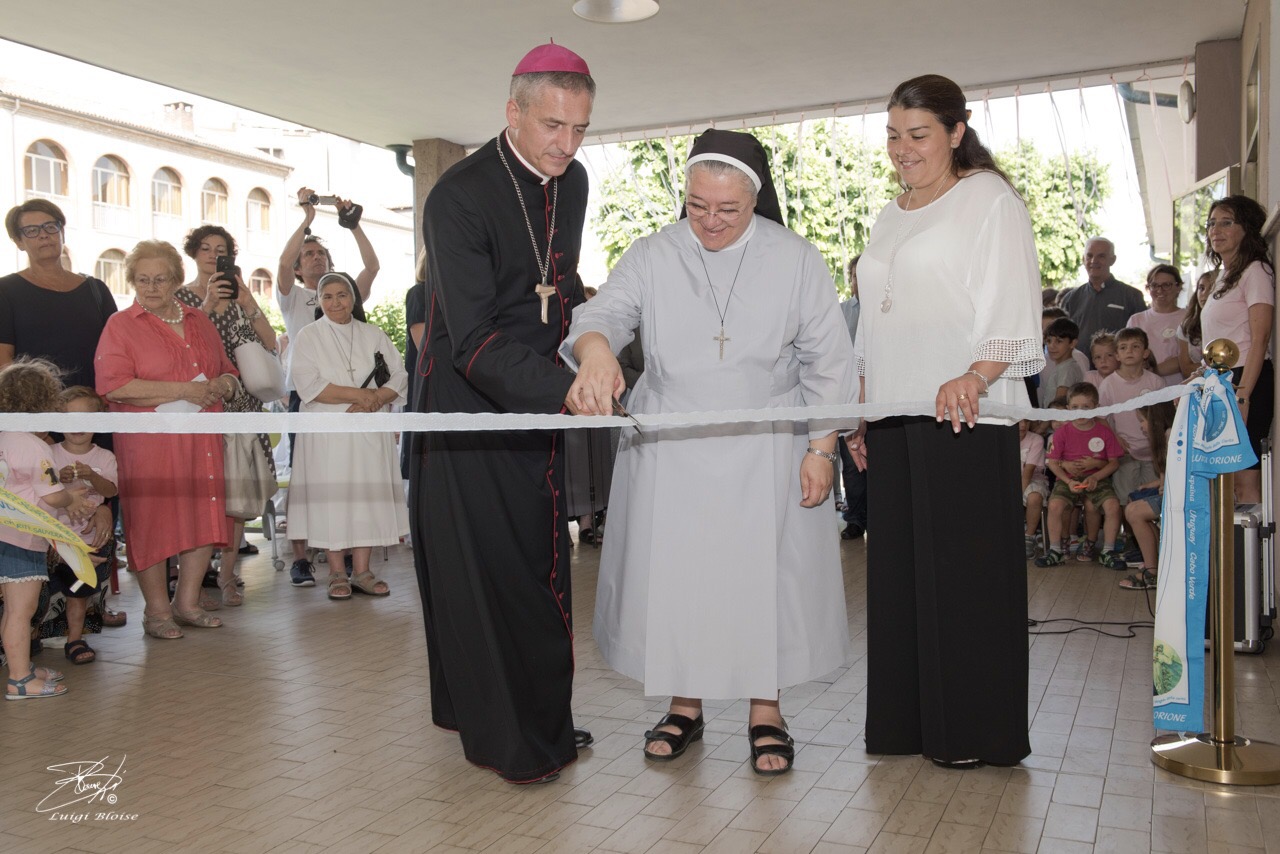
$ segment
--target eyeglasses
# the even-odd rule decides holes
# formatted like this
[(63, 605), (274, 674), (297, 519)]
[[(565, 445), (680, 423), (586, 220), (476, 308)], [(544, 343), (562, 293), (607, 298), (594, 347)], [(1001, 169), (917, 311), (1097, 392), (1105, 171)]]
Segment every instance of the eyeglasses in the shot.
[(1237, 224), (1237, 221), (1233, 219), (1211, 219), (1206, 222), (1206, 230), (1212, 230), (1215, 228), (1221, 228), (1225, 229), (1230, 228)]
[(139, 277), (134, 280), (135, 286), (139, 288), (146, 288), (153, 287), (162, 289), (169, 285), (173, 278), (166, 276), (157, 276), (155, 277)]
[(1152, 283), (1148, 285), (1148, 290), (1153, 292), (1158, 291), (1162, 291), (1175, 289), (1179, 286), (1174, 283)]
[(685, 206), (687, 214), (692, 218), (703, 219), (714, 216), (727, 223), (734, 223), (746, 212), (742, 209), (722, 209), (713, 211), (705, 205), (694, 201), (686, 201)]
[(39, 236), (41, 232), (52, 235), (59, 234), (62, 230), (62, 225), (54, 220), (51, 220), (43, 223), (23, 226), (19, 228), (20, 233), (27, 238), (34, 238)]

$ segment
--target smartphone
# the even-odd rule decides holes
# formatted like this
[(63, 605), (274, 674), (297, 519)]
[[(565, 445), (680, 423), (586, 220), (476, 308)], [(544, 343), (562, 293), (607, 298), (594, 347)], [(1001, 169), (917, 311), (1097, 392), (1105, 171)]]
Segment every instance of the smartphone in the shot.
[(239, 285), (236, 277), (238, 270), (235, 264), (235, 256), (227, 255), (219, 255), (217, 259), (216, 266), (217, 272), (223, 276), (223, 282), (219, 287), (230, 288), (230, 299), (235, 300), (238, 296)]

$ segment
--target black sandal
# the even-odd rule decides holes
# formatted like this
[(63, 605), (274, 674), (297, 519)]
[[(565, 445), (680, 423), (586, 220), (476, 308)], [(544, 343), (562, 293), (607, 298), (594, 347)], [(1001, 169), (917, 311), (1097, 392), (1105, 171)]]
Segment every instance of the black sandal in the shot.
[[(751, 747), (751, 758), (752, 770), (759, 776), (778, 776), (790, 771), (794, 763), (795, 754), (793, 738), (784, 729), (768, 724), (761, 724), (749, 727), (748, 733)], [(788, 763), (780, 769), (761, 769), (757, 764), (759, 757), (774, 755), (784, 758)], [(785, 744), (757, 744), (758, 739), (773, 738), (781, 740)]]
[(655, 728), (645, 733), (646, 742), (659, 741), (671, 747), (671, 754), (655, 754), (646, 749), (642, 752), (647, 760), (662, 762), (674, 760), (683, 754), (690, 744), (703, 738), (704, 730), (704, 719), (701, 712), (695, 720), (684, 715), (669, 713), (656, 726), (673, 726), (679, 729), (678, 734)]
[(96, 652), (84, 639), (79, 639), (74, 641), (69, 642), (64, 645), (64, 656), (75, 665), (83, 665), (91, 663), (96, 660)]

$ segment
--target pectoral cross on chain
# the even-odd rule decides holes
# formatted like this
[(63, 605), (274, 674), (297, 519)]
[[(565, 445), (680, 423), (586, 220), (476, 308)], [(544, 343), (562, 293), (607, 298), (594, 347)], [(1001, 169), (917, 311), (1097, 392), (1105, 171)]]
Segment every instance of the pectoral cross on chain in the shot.
[(718, 336), (713, 336), (713, 341), (719, 341), (719, 356), (721, 361), (723, 361), (724, 353), (724, 345), (727, 341), (731, 341), (732, 339), (724, 335), (724, 327), (722, 325)]
[(549, 324), (549, 316), (548, 309), (550, 297), (556, 293), (556, 289), (552, 286), (547, 285), (545, 280), (541, 283), (535, 285), (535, 292), (541, 301), (541, 322), (544, 324)]

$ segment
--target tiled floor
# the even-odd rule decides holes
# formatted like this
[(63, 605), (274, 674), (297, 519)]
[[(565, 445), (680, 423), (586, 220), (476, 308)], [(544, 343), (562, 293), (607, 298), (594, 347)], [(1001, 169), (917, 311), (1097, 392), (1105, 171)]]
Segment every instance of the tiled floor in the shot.
[[(576, 716), (596, 734), (596, 744), (554, 784), (515, 788), (464, 762), (455, 736), (430, 726), (421, 616), (408, 552), (396, 549), (378, 571), (392, 583), (391, 598), (329, 602), (322, 587), (295, 590), (264, 554), (245, 563), (247, 605), (221, 612), (228, 625), (171, 642), (143, 638), (137, 589), (128, 581), (122, 598), (131, 624), (94, 638), (99, 662), (67, 669), (68, 697), (0, 707), (0, 852), (274, 852), (654, 852), (1023, 852), (1280, 851), (1280, 790), (1207, 786), (1161, 772), (1150, 763), (1150, 629), (1127, 641), (1087, 632), (1032, 638), (1030, 703), (1034, 754), (1019, 768), (945, 772), (916, 757), (869, 758), (861, 746), (865, 681), (865, 568), (862, 542), (842, 542), (852, 641), (848, 668), (786, 692), (783, 706), (800, 748), (794, 773), (769, 781), (755, 778), (746, 763), (746, 704), (708, 706), (707, 740), (670, 765), (647, 765), (639, 753), (640, 737), (666, 706), (602, 665), (590, 628), (598, 551), (580, 546), (575, 553), (575, 612), (578, 622)], [(1115, 588), (1117, 574), (1093, 564), (1029, 571), (1032, 617), (1127, 622), (1148, 616), (1144, 596)], [(1271, 650), (1261, 657), (1237, 657), (1240, 731), (1251, 736), (1280, 742), (1279, 656)], [(75, 799), (48, 765), (95, 760), (124, 769), (113, 803), (76, 804), (48, 813), (36, 809)], [(54, 646), (40, 657), (53, 667), (67, 664)]]

